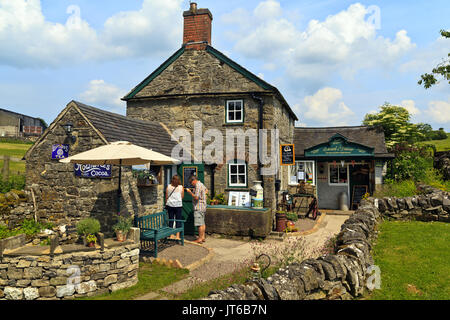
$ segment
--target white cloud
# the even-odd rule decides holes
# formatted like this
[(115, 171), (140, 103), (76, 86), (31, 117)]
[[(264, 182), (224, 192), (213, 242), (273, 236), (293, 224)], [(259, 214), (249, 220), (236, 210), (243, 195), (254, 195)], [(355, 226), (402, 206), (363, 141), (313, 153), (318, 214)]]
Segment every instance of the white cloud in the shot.
[(400, 106), (404, 108), (408, 111), (411, 116), (414, 116), (420, 114), (421, 112), (416, 106), (414, 100), (402, 100), (400, 104)]
[(296, 105), (294, 108), (301, 113), (303, 119), (307, 119), (320, 124), (320, 125), (335, 126), (341, 126), (348, 125), (356, 114), (342, 101), (343, 95), (340, 90), (335, 88), (326, 87), (319, 90), (313, 95), (305, 97), (302, 105)]
[(181, 44), (181, 34), (182, 30), (180, 16), (182, 0), (144, 0), (141, 10), (135, 11), (121, 12), (107, 19), (102, 30), (98, 31), (91, 27), (88, 22), (82, 19), (80, 7), (72, 5), (68, 7), (67, 12), (69, 16), (65, 24), (49, 22), (43, 14), (40, 0), (0, 0), (0, 43), (5, 44), (0, 51), (0, 63), (20, 67), (54, 67), (91, 60), (103, 60), (125, 57), (150, 56), (157, 53), (173, 50), (177, 43)]
[(125, 102), (120, 99), (126, 94), (126, 90), (121, 89), (114, 85), (106, 83), (104, 80), (91, 80), (87, 89), (87, 90), (80, 94), (79, 97), (81, 101), (89, 104), (93, 104), (100, 107), (109, 107), (110, 110), (114, 112), (123, 114), (125, 109)]
[(450, 98), (448, 102), (444, 101), (432, 101), (428, 104), (428, 108), (426, 111), (427, 114), (430, 115), (433, 120), (438, 123), (450, 123)]
[[(246, 22), (240, 25), (239, 36), (232, 39), (235, 43), (235, 50), (250, 58), (260, 59), (265, 63), (273, 63), (275, 60), (280, 68), (286, 68), (286, 73), (291, 80), (305, 79), (317, 86), (325, 83), (332, 73), (336, 71), (345, 77), (351, 77), (360, 70), (366, 68), (380, 67), (391, 68), (406, 52), (415, 47), (405, 30), (399, 30), (393, 39), (383, 37), (377, 34), (375, 25), (372, 21), (368, 8), (358, 3), (351, 5), (346, 9), (334, 15), (330, 15), (323, 21), (311, 20), (304, 30), (300, 30), (294, 21), (288, 18), (283, 12), (278, 2), (271, 0), (260, 3), (253, 13), (247, 13)], [(245, 16), (243, 9), (236, 10), (240, 16)]]

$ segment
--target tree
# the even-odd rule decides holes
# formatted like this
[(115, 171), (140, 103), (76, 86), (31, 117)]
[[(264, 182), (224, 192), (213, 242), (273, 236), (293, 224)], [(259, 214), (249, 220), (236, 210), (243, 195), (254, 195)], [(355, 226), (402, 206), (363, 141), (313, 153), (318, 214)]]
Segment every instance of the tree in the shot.
[(366, 114), (363, 121), (363, 125), (382, 127), (384, 131), (386, 144), (390, 149), (399, 143), (404, 142), (413, 143), (422, 139), (424, 134), (419, 131), (418, 126), (410, 122), (410, 114), (405, 108), (392, 105), (387, 102), (381, 107), (381, 111), (375, 114)]
[[(427, 89), (439, 82), (436, 77), (441, 77), (450, 82), (450, 52), (447, 59), (443, 59), (443, 61), (436, 66), (432, 71), (432, 73), (426, 73), (421, 76), (421, 80), (418, 81), (418, 85), (422, 85)], [(441, 36), (446, 38), (450, 38), (450, 31), (440, 30)]]

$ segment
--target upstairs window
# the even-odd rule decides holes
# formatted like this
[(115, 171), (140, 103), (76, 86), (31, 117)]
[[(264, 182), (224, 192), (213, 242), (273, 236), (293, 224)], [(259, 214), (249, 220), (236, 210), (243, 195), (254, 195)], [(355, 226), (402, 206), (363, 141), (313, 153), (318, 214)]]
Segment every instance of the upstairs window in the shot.
[(243, 123), (244, 119), (244, 113), (243, 100), (228, 100), (226, 103), (226, 122), (229, 123)]

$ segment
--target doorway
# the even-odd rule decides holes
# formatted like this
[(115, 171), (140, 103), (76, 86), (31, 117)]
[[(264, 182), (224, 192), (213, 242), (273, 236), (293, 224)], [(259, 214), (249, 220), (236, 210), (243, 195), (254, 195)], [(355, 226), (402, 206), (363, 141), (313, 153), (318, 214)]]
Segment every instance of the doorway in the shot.
[[(191, 175), (195, 174), (200, 181), (204, 184), (204, 164), (182, 164), (178, 166), (178, 175), (180, 176), (182, 184), (185, 188), (189, 188), (193, 187), (189, 184), (189, 179)], [(192, 200), (192, 196), (185, 191), (183, 201), (183, 207), (182, 211), (183, 219), (186, 221), (184, 225), (185, 227), (185, 235), (194, 235), (198, 233), (194, 224), (194, 212)]]
[(370, 166), (367, 164), (357, 164), (353, 165), (349, 165), (350, 173), (350, 203), (353, 204), (353, 194), (354, 186), (367, 186), (367, 190), (370, 190), (369, 181), (370, 170)]

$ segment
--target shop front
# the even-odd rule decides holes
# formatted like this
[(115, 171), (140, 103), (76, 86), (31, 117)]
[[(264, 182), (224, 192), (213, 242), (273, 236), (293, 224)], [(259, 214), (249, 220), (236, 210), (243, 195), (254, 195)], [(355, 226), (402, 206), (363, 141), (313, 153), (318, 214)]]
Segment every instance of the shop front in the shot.
[[(291, 185), (295, 185), (303, 181), (315, 187), (315, 191), (320, 209), (356, 209), (362, 198), (367, 194), (371, 195), (382, 182), (386, 167), (386, 161), (393, 156), (388, 154), (384, 146), (384, 134), (372, 131), (367, 127), (348, 127), (344, 128), (295, 128), (303, 133), (303, 138), (314, 137), (320, 137), (316, 144), (312, 141), (296, 144), (296, 149), (300, 149), (300, 153), (296, 153), (296, 163), (291, 169), (290, 179)], [(369, 135), (378, 135), (378, 143), (372, 143), (377, 139), (367, 139)], [(382, 153), (378, 152), (381, 147)]]

